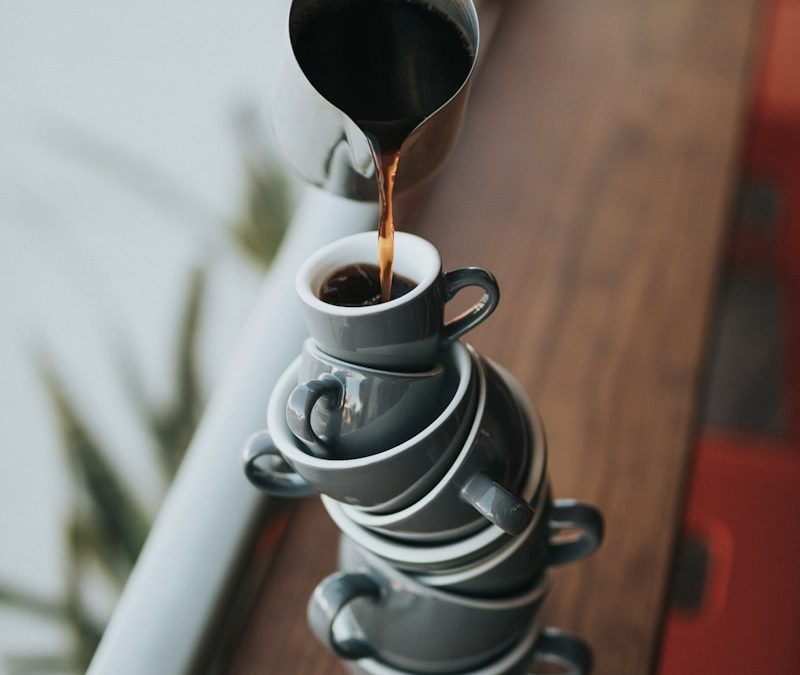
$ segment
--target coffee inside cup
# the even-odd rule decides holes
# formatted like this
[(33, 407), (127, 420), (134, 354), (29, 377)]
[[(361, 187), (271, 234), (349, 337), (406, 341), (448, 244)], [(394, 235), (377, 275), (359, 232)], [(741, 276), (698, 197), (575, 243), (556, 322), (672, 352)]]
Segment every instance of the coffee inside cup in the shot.
[[(380, 271), (377, 265), (366, 263), (356, 263), (339, 268), (327, 277), (320, 287), (318, 295), (323, 302), (339, 306), (354, 307), (368, 306), (383, 302), (381, 288)], [(395, 273), (392, 278), (391, 291), (391, 299), (399, 298), (411, 291), (418, 284), (403, 276)]]

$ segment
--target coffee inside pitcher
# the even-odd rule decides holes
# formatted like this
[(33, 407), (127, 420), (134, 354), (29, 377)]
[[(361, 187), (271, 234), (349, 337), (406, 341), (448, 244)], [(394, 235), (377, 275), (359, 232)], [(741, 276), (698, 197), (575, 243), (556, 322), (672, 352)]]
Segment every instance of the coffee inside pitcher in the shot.
[(380, 294), (376, 301), (385, 302), (392, 298), (394, 235), (393, 197), (396, 175), (402, 165), (402, 144), (421, 122), (450, 99), (467, 79), (475, 54), (462, 30), (445, 14), (431, 5), (414, 0), (335, 0), (294, 16), (291, 28), (296, 59), (307, 78), (320, 94), (350, 117), (366, 135), (370, 143), (379, 190), (380, 214), (378, 233), (378, 262), (380, 281)]

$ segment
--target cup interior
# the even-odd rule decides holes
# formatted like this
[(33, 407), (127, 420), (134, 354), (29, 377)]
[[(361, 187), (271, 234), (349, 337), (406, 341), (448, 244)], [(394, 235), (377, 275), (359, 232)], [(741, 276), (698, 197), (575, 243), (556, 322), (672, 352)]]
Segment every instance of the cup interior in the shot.
[(441, 259), (435, 247), (425, 239), (408, 233), (396, 232), (395, 237), (394, 272), (406, 277), (417, 285), (403, 296), (383, 303), (361, 307), (344, 307), (323, 302), (318, 295), (323, 283), (336, 271), (349, 265), (359, 263), (378, 264), (377, 235), (373, 232), (366, 232), (342, 238), (324, 247), (308, 258), (299, 269), (296, 279), (296, 291), (304, 303), (320, 311), (346, 315), (364, 315), (383, 312), (395, 306), (409, 302), (423, 293), (438, 277), (441, 271)]
[(472, 376), (472, 359), (466, 347), (460, 341), (452, 341), (448, 347), (448, 354), (444, 357), (450, 361), (447, 369), (457, 373), (458, 383), (454, 394), (446, 407), (432, 423), (411, 438), (396, 446), (372, 455), (351, 459), (328, 459), (317, 457), (307, 452), (303, 444), (295, 438), (285, 421), (286, 403), (297, 382), (302, 356), (297, 357), (276, 384), (268, 404), (267, 417), (267, 426), (282, 454), (294, 465), (301, 464), (328, 471), (346, 471), (350, 469), (372, 465), (404, 452), (443, 425), (460, 405), (467, 394)]

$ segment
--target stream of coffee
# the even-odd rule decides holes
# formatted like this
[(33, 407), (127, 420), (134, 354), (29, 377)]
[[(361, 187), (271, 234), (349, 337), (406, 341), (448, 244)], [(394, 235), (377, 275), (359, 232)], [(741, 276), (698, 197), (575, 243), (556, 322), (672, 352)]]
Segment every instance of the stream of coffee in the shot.
[(394, 250), (394, 190), (397, 174), (402, 169), (403, 144), (418, 125), (456, 93), (469, 75), (474, 56), (471, 46), (459, 27), (440, 10), (418, 0), (332, 0), (293, 18), (290, 28), (295, 56), (305, 75), (318, 92), (350, 117), (367, 136), (371, 147), (380, 200), (380, 218), (378, 230), (378, 256), (382, 302), (391, 299)]
[(385, 302), (391, 299), (391, 292), (393, 272), (394, 248), (394, 235), (395, 229), (393, 212), (394, 198), (394, 186), (401, 152), (397, 151), (386, 155), (381, 155), (376, 161), (376, 172), (379, 189), (380, 213), (378, 235), (378, 246), (381, 296), (381, 300)]

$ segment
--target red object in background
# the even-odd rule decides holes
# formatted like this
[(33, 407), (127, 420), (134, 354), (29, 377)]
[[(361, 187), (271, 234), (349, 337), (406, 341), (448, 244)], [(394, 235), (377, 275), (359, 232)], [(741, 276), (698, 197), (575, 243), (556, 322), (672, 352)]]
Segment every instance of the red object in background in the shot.
[(764, 44), (762, 67), (758, 83), (757, 102), (759, 109), (756, 114), (761, 118), (797, 120), (800, 115), (800, 42), (797, 38), (800, 30), (800, 0), (774, 0), (768, 7), (767, 39)]
[(666, 616), (659, 675), (797, 675), (800, 671), (800, 0), (774, 0), (768, 7), (762, 64), (745, 152), (744, 173), (754, 184), (769, 186), (776, 196), (774, 208), (744, 214), (730, 248), (731, 274), (767, 273), (777, 281), (782, 299), (781, 326), (782, 395), (786, 426), (782, 441), (711, 431), (703, 434), (699, 444), (684, 517), (684, 544), (676, 571), (677, 586), (685, 591), (673, 593), (683, 601), (699, 597), (697, 606), (671, 607)]
[(795, 675), (800, 672), (800, 500), (800, 449), (772, 441), (710, 433), (702, 438), (691, 483), (683, 532), (704, 542), (708, 555), (703, 596), (696, 613), (685, 613), (674, 608), (667, 616), (659, 675)]
[(769, 5), (761, 71), (757, 87), (755, 104), (750, 122), (750, 131), (745, 154), (745, 173), (768, 181), (776, 187), (779, 199), (775, 236), (768, 240), (746, 233), (738, 236), (733, 243), (732, 256), (734, 265), (742, 267), (767, 264), (774, 266), (783, 294), (783, 321), (785, 370), (784, 381), (788, 437), (800, 442), (800, 0), (775, 0)]

